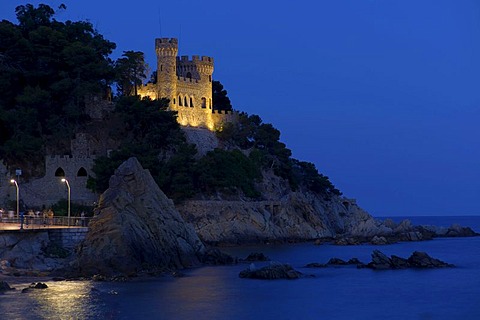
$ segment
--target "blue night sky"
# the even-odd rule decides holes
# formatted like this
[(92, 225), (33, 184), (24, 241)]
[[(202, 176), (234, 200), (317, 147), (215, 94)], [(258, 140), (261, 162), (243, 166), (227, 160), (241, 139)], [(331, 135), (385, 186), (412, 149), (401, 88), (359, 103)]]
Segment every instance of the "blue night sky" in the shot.
[[(360, 0), (234, 1), (116, 1), (59, 1), (29, 1), (33, 4), (45, 3), (55, 8), (64, 2), (68, 9), (55, 16), (59, 20), (88, 20), (109, 40), (117, 44), (116, 58), (125, 50), (143, 51), (151, 68), (155, 68), (154, 39), (160, 37), (178, 37), (180, 55), (207, 55), (215, 58), (214, 79), (222, 81), (236, 110), (259, 115), (282, 132), (282, 139), (298, 159), (313, 162), (348, 198), (356, 198), (359, 205), (375, 216), (398, 215), (463, 215), (480, 214), (480, 146), (480, 0)], [(0, 18), (16, 22), (14, 8), (23, 1), (0, 1)]]

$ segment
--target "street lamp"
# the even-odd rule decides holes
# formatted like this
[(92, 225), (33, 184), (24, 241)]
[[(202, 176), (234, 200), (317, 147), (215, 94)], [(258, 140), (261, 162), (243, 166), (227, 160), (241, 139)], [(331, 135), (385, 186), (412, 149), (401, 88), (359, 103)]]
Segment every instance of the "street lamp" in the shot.
[(10, 180), (11, 183), (15, 184), (16, 188), (16, 211), (17, 219), (19, 216), (19, 187), (17, 181), (13, 179)]
[(68, 191), (68, 226), (70, 226), (70, 221), (71, 203), (71, 192), (70, 185), (67, 179), (63, 178), (60, 180), (65, 183), (66, 183)]

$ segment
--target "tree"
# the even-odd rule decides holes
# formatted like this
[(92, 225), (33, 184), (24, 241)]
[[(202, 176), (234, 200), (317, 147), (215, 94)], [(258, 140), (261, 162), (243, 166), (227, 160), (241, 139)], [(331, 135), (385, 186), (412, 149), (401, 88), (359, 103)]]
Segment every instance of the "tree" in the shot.
[(124, 51), (122, 57), (117, 60), (115, 64), (115, 68), (117, 76), (117, 90), (121, 96), (137, 95), (138, 87), (142, 85), (144, 79), (146, 79), (147, 65), (144, 59), (144, 53), (136, 51)]
[[(55, 11), (47, 5), (40, 4), (38, 7), (29, 4), (16, 7), (18, 25), (5, 20), (0, 22), (0, 128), (2, 135), (0, 142), (0, 157), (13, 166), (22, 165), (26, 177), (38, 164), (37, 157), (43, 158), (43, 151), (48, 147), (59, 152), (69, 152), (69, 141), (76, 128), (84, 124), (88, 117), (85, 111), (86, 97), (104, 94), (114, 80), (113, 63), (108, 57), (116, 46), (97, 32), (89, 22), (83, 21), (74, 22), (70, 21), (60, 22), (54, 19)], [(35, 149), (33, 154), (28, 153)], [(62, 146), (60, 150), (55, 148)]]
[(227, 96), (227, 92), (219, 81), (214, 81), (213, 80), (212, 85), (213, 108), (213, 109), (218, 110), (225, 110), (230, 111), (232, 110), (232, 106), (230, 100)]

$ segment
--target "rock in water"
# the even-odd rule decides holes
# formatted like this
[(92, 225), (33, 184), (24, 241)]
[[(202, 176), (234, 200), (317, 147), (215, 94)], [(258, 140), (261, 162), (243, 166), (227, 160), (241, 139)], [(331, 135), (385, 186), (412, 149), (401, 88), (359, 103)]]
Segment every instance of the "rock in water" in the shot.
[(171, 200), (167, 198), (157, 185), (148, 170), (144, 170), (136, 158), (130, 158), (119, 167), (109, 181), (109, 188), (102, 195), (98, 206), (95, 210), (95, 217), (89, 225), (90, 229), (84, 241), (80, 247), (75, 265), (81, 274), (86, 275), (100, 274), (107, 275), (115, 275), (120, 274), (129, 275), (134, 274), (142, 270), (174, 270), (199, 264), (199, 259), (205, 251), (204, 245), (197, 236), (193, 228), (182, 219)]
[(297, 279), (301, 277), (301, 273), (293, 269), (290, 265), (286, 264), (279, 264), (275, 263), (268, 266), (263, 267), (259, 269), (257, 269), (253, 266), (240, 272), (239, 277), (242, 278), (261, 279), (265, 280), (286, 279), (290, 280), (293, 279)]

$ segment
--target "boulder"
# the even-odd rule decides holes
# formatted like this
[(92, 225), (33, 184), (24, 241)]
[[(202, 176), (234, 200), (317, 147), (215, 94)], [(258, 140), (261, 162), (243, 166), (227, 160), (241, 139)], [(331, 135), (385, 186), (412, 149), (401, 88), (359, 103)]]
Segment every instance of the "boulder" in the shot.
[(436, 268), (453, 267), (453, 265), (449, 264), (437, 259), (430, 257), (427, 253), (415, 251), (408, 259), (403, 258), (393, 255), (390, 258), (378, 250), (374, 250), (372, 254), (372, 261), (366, 267), (377, 270), (394, 269), (417, 268)]
[(84, 241), (79, 247), (77, 259), (73, 265), (81, 275), (90, 276), (96, 274), (111, 276), (120, 274), (131, 275), (146, 270), (160, 270), (171, 271), (200, 264), (200, 257), (205, 253), (205, 247), (196, 234), (193, 228), (184, 221), (175, 208), (172, 201), (166, 197), (155, 182), (148, 170), (144, 170), (136, 158), (130, 158), (119, 167), (109, 181), (109, 187), (101, 196), (98, 207), (94, 210), (95, 215), (89, 225), (89, 230)]
[(269, 261), (270, 259), (262, 253), (251, 253), (243, 260), (246, 261), (252, 262), (257, 261)]
[(329, 265), (320, 263), (314, 262), (312, 263), (310, 263), (304, 266), (307, 268), (324, 268), (329, 267), (327, 266)]
[(435, 258), (430, 257), (427, 253), (415, 251), (408, 259), (408, 262), (411, 267), (416, 268), (435, 268), (454, 267), (454, 265), (450, 264), (447, 263)]
[(410, 265), (407, 259), (402, 258), (395, 255), (392, 255), (391, 258), (392, 268), (397, 269), (404, 269), (410, 267)]
[(463, 227), (457, 224), (452, 224), (447, 230), (445, 236), (448, 237), (467, 237), (478, 236), (479, 234), (475, 232), (469, 227)]
[(212, 265), (230, 265), (235, 263), (236, 261), (233, 257), (215, 248), (210, 248), (205, 251), (205, 252), (200, 258), (201, 262), (205, 264)]
[(392, 268), (392, 264), (391, 259), (384, 254), (378, 250), (374, 250), (371, 256), (372, 256), (372, 261), (366, 265), (370, 268), (377, 270), (381, 270), (390, 269)]
[(347, 262), (339, 258), (331, 258), (327, 263), (327, 265), (347, 265)]
[(347, 261), (337, 258), (331, 258), (326, 264), (316, 263), (316, 262), (305, 265), (305, 267), (310, 268), (324, 268), (334, 266), (347, 266), (352, 265), (361, 266), (365, 265), (357, 258), (352, 258)]
[(14, 290), (14, 288), (10, 287), (8, 283), (4, 281), (0, 281), (0, 293), (4, 292), (5, 291)]
[(371, 244), (376, 245), (383, 245), (388, 244), (388, 240), (383, 236), (375, 236), (370, 240)]
[(295, 270), (288, 264), (273, 263), (268, 266), (263, 267), (257, 270), (253, 264), (247, 269), (240, 272), (239, 277), (242, 278), (261, 279), (265, 280), (286, 279), (290, 280), (297, 279), (301, 277), (302, 273)]

